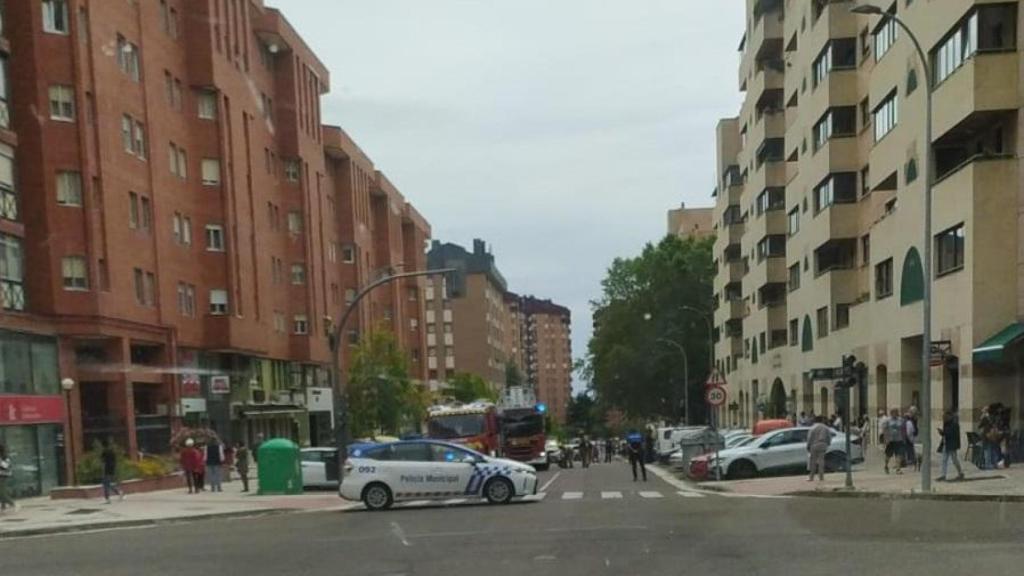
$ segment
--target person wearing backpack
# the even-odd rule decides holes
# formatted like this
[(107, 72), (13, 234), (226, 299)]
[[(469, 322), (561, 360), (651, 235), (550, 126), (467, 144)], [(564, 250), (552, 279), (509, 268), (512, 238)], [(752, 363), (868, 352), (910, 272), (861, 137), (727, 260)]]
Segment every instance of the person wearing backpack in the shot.
[(8, 456), (5, 445), (0, 444), (0, 513), (9, 507), (13, 510), (17, 510), (18, 507), (8, 493), (7, 483), (12, 476), (13, 471), (11, 462)]

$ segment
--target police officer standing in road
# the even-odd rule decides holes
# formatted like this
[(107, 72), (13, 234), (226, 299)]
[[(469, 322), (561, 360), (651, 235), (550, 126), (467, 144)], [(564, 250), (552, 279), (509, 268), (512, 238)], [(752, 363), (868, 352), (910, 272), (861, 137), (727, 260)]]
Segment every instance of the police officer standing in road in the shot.
[(632, 471), (634, 483), (638, 479), (637, 474), (637, 465), (642, 473), (643, 481), (647, 481), (644, 453), (644, 439), (643, 435), (634, 431), (628, 434), (627, 439), (627, 450), (629, 461)]
[(581, 454), (582, 467), (587, 468), (589, 467), (593, 454), (591, 442), (585, 434), (581, 439), (579, 447)]

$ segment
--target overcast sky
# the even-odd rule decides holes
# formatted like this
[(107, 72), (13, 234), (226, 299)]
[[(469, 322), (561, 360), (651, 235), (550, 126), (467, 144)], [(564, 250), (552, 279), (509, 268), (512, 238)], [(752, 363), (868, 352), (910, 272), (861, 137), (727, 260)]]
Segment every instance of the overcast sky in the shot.
[(323, 100), (324, 122), (341, 125), (432, 224), (434, 238), (470, 246), (475, 236), (487, 240), (512, 291), (551, 299), (573, 310), (573, 355), (583, 356), (591, 332), (590, 301), (600, 296), (600, 280), (614, 256), (631, 256), (666, 233), (666, 210), (685, 201), (688, 206), (710, 206), (714, 178), (714, 126), (719, 118), (736, 114), (740, 101), (737, 85), (738, 46), (743, 30), (743, 0), (266, 0), (284, 14), (331, 71), (331, 92)]

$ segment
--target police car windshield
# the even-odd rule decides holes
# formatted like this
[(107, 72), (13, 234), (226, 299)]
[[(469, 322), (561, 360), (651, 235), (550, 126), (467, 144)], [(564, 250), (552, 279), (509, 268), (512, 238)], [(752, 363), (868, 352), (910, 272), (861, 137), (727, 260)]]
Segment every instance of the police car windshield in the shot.
[(534, 412), (529, 413), (506, 415), (503, 418), (503, 426), (504, 432), (507, 437), (524, 437), (537, 435), (543, 433), (543, 416)]
[(453, 438), (460, 438), (478, 435), (484, 432), (485, 424), (485, 418), (483, 414), (460, 414), (431, 417), (428, 423), (428, 435), (432, 438), (448, 439)]

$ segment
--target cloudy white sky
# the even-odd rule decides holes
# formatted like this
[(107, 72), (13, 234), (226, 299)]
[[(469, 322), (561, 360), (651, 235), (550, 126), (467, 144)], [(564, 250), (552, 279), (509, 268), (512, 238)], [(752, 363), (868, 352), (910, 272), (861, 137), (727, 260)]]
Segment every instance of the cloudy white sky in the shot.
[(469, 245), (476, 236), (488, 241), (512, 290), (554, 300), (572, 309), (574, 356), (583, 355), (591, 330), (589, 301), (600, 295), (600, 281), (613, 257), (631, 255), (666, 232), (666, 210), (685, 201), (688, 206), (710, 206), (713, 183), (714, 126), (718, 119), (738, 111), (737, 49), (743, 30), (743, 0), (267, 0), (267, 4), (280, 9), (331, 71), (332, 92), (323, 99), (324, 121), (342, 126), (432, 224), (434, 238)]

